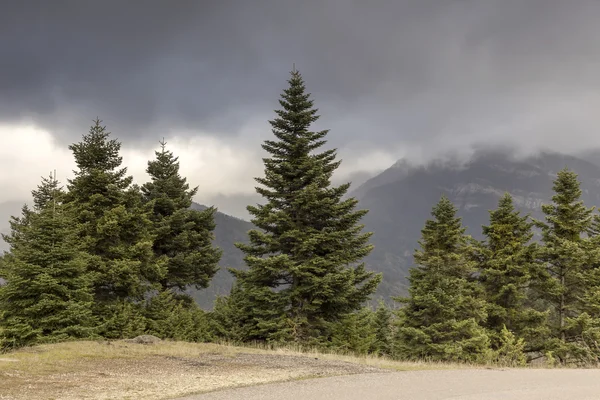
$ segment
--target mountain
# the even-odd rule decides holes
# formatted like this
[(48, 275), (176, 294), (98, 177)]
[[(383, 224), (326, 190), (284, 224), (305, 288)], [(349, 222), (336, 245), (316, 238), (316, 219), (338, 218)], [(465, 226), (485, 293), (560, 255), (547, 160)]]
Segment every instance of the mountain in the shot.
[(600, 149), (596, 149), (592, 148), (594, 149), (588, 149), (579, 153), (576, 154), (577, 157), (583, 160), (587, 161), (596, 165), (600, 166)]
[[(210, 286), (206, 289), (198, 291), (192, 288), (188, 291), (203, 309), (212, 309), (215, 298), (219, 295), (228, 295), (234, 280), (233, 276), (228, 272), (227, 268), (243, 269), (246, 266), (243, 259), (244, 255), (235, 245), (236, 242), (248, 243), (248, 231), (255, 228), (253, 224), (247, 221), (220, 212), (216, 212), (215, 217), (216, 228), (214, 232), (215, 236), (214, 244), (223, 250), (223, 254), (219, 263), (220, 269), (211, 282)], [(206, 209), (206, 206), (195, 203), (192, 206), (193, 209), (202, 210)]]
[(552, 194), (552, 182), (559, 170), (567, 166), (578, 174), (583, 188), (583, 199), (588, 206), (600, 205), (600, 166), (577, 157), (552, 153), (545, 153), (518, 160), (503, 152), (479, 151), (469, 162), (453, 165), (434, 163), (425, 167), (412, 167), (401, 161), (352, 192), (360, 200), (359, 207), (370, 210), (363, 220), (366, 230), (374, 232), (372, 239), (375, 249), (365, 260), (370, 269), (383, 272), (384, 277), (377, 294), (385, 298), (406, 294), (408, 270), (413, 264), (413, 253), (426, 219), (430, 218), (431, 209), (444, 193), (457, 207), (469, 234), (476, 238), (481, 238), (481, 226), (488, 223), (489, 216), (488, 211), (497, 207), (498, 200), (506, 191), (513, 195), (517, 208), (535, 218), (543, 218), (540, 205), (550, 201)]
[(358, 185), (353, 181), (351, 188), (357, 187), (348, 194), (352, 197), (361, 198), (370, 190), (376, 187), (395, 182), (407, 176), (412, 170), (412, 168), (406, 160), (399, 160), (389, 168), (362, 183), (363, 184)]
[[(552, 195), (552, 182), (559, 170), (566, 166), (578, 173), (582, 185), (584, 202), (589, 206), (600, 205), (600, 157), (595, 157), (593, 152), (579, 157), (550, 153), (543, 153), (532, 157), (517, 159), (507, 153), (479, 151), (469, 162), (434, 162), (426, 166), (415, 167), (401, 160), (386, 170), (366, 181), (348, 194), (359, 199), (359, 208), (369, 209), (369, 213), (364, 218), (365, 230), (374, 232), (371, 242), (375, 245), (375, 249), (365, 260), (370, 270), (384, 273), (384, 278), (375, 297), (389, 301), (391, 296), (406, 295), (408, 270), (413, 266), (413, 253), (426, 219), (430, 218), (430, 210), (445, 193), (456, 205), (469, 234), (481, 239), (481, 226), (488, 223), (488, 210), (496, 208), (498, 200), (504, 192), (512, 193), (518, 208), (536, 218), (543, 218), (540, 207), (542, 203), (549, 202)], [(207, 289), (198, 291), (190, 288), (189, 292), (204, 309), (211, 309), (216, 295), (227, 295), (233, 283), (233, 278), (226, 268), (244, 268), (243, 253), (235, 247), (235, 242), (248, 242), (247, 232), (254, 227), (252, 223), (217, 211), (215, 215), (216, 226), (214, 243), (223, 250), (220, 269)], [(21, 202), (0, 204), (0, 215), (4, 224), (0, 225), (2, 231), (7, 230), (9, 215), (19, 215)], [(194, 203), (193, 208), (203, 210), (206, 206)]]
[[(239, 242), (247, 242), (247, 232), (254, 227), (252, 223), (243, 220), (220, 212), (216, 212), (215, 217), (216, 227), (214, 244), (223, 250), (223, 255), (219, 264), (220, 268), (210, 285), (207, 289), (201, 291), (190, 289), (189, 292), (204, 309), (211, 309), (215, 298), (218, 295), (228, 294), (233, 282), (233, 276), (227, 271), (227, 267), (244, 268), (243, 253), (235, 247), (234, 243)], [(11, 215), (20, 215), (20, 213), (23, 202), (6, 202), (0, 204), (0, 232), (5, 233), (9, 232), (9, 226), (8, 222)], [(0, 239), (0, 253), (8, 249), (7, 243)], [(199, 210), (203, 210), (207, 208), (206, 206), (194, 203), (192, 208)]]

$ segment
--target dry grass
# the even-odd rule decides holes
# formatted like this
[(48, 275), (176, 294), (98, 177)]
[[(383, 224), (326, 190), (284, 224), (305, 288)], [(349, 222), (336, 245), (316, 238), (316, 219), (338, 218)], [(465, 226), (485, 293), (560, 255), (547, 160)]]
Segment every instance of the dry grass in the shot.
[(418, 363), (401, 362), (375, 357), (358, 357), (334, 353), (326, 354), (312, 350), (305, 350), (291, 347), (272, 350), (259, 346), (241, 347), (225, 344), (200, 344), (165, 341), (150, 345), (137, 344), (120, 341), (83, 341), (38, 346), (0, 355), (0, 400), (17, 399), (62, 399), (170, 399), (225, 388), (316, 377), (397, 370), (403, 371), (429, 369), (482, 368), (461, 364), (433, 363), (424, 362)]
[(1, 355), (0, 360), (0, 399), (65, 399), (165, 399), (230, 387), (313, 377), (378, 371), (373, 367), (359, 362), (351, 363), (329, 356), (324, 359), (316, 359), (314, 354), (299, 355), (290, 350), (270, 351), (257, 348), (240, 348), (226, 345), (165, 342), (152, 345), (133, 344), (121, 341), (111, 342), (71, 342), (33, 347)]
[(455, 369), (477, 369), (486, 367), (479, 364), (454, 363), (431, 361), (422, 361), (412, 362), (394, 360), (389, 358), (372, 355), (358, 356), (351, 353), (345, 353), (337, 351), (326, 352), (325, 350), (316, 348), (307, 348), (298, 346), (290, 345), (283, 347), (270, 348), (260, 344), (251, 344), (241, 348), (228, 343), (221, 343), (222, 346), (241, 349), (245, 352), (257, 352), (269, 354), (276, 354), (305, 357), (316, 357), (322, 360), (338, 361), (356, 364), (388, 370), (401, 371), (424, 370)]

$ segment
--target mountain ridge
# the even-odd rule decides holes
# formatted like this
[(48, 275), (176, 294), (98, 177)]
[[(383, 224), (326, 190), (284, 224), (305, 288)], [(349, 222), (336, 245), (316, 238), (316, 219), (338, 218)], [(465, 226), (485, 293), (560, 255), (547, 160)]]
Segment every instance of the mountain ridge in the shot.
[[(481, 239), (481, 226), (488, 223), (488, 211), (496, 208), (499, 198), (506, 192), (512, 194), (517, 209), (538, 219), (543, 218), (540, 205), (550, 201), (552, 194), (552, 181), (560, 169), (567, 167), (579, 174), (583, 192), (582, 198), (587, 206), (600, 205), (600, 157), (596, 157), (597, 153), (590, 152), (592, 161), (584, 157), (545, 152), (526, 157), (513, 157), (510, 153), (499, 151), (481, 151), (465, 162), (440, 161), (418, 166), (400, 160), (379, 174), (367, 180), (348, 193), (346, 197), (356, 197), (359, 201), (357, 208), (370, 210), (362, 220), (366, 230), (374, 233), (371, 240), (375, 247), (371, 254), (364, 259), (369, 270), (384, 273), (384, 278), (375, 296), (389, 302), (391, 296), (406, 295), (408, 270), (414, 265), (412, 257), (425, 222), (430, 216), (431, 209), (437, 202), (442, 194), (446, 194), (456, 206), (468, 233), (477, 239)], [(220, 212), (217, 207), (214, 244), (223, 250), (223, 256), (219, 263), (220, 268), (207, 289), (188, 291), (203, 309), (212, 309), (216, 296), (228, 294), (234, 280), (227, 268), (245, 269), (244, 254), (235, 246), (236, 242), (248, 243), (247, 231), (256, 228), (250, 221)], [(22, 205), (13, 201), (14, 212), (6, 214), (16, 215)], [(194, 202), (192, 209), (203, 210), (208, 207)]]
[(431, 209), (444, 193), (456, 206), (468, 233), (478, 240), (482, 237), (481, 226), (488, 223), (488, 211), (496, 208), (499, 199), (506, 191), (512, 195), (519, 210), (536, 218), (543, 218), (540, 205), (550, 201), (552, 194), (552, 182), (558, 171), (565, 167), (574, 170), (582, 181), (583, 199), (587, 206), (600, 205), (600, 166), (578, 157), (564, 154), (544, 152), (528, 157), (513, 157), (505, 152), (486, 151), (478, 153), (468, 161), (450, 168), (442, 163), (399, 171), (394, 180), (391, 174), (393, 169), (388, 170), (387, 183), (373, 186), (365, 191), (357, 191), (360, 198), (359, 207), (370, 211), (364, 218), (365, 230), (374, 232), (372, 239), (376, 249), (365, 259), (369, 268), (385, 274), (377, 294), (387, 300), (389, 296), (406, 294), (408, 270), (413, 266), (412, 254), (417, 247), (421, 229), (430, 215)]

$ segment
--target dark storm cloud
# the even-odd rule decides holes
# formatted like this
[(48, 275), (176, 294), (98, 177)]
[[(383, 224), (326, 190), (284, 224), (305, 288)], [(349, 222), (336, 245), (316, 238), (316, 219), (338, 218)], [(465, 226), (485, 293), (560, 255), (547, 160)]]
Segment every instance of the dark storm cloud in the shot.
[(374, 146), (394, 140), (417, 143), (436, 137), (483, 135), (505, 125), (514, 130), (538, 129), (530, 114), (552, 113), (557, 102), (577, 99), (600, 83), (599, 0), (395, 0), (233, 1), (137, 0), (115, 1), (17, 1), (3, 1), (0, 13), (0, 121), (7, 122), (31, 119), (69, 141), (84, 132), (92, 118), (100, 116), (118, 136), (124, 139), (145, 138), (152, 141), (166, 129), (203, 130), (233, 135), (253, 116), (270, 117), (293, 61), (303, 73), (323, 115), (323, 125), (337, 130), (331, 138), (337, 146), (356, 137), (371, 135)]

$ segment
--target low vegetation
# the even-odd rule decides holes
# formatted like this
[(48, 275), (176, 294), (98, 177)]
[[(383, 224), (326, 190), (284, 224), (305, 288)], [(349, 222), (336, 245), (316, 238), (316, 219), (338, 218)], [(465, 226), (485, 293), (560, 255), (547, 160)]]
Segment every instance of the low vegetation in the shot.
[(457, 365), (442, 363), (402, 362), (371, 356), (364, 357), (291, 348), (267, 349), (259, 345), (252, 347), (239, 347), (228, 345), (166, 341), (150, 344), (139, 344), (120, 340), (116, 341), (76, 341), (22, 348), (2, 355), (0, 359), (0, 399), (59, 399), (63, 400), (80, 399), (167, 399), (226, 388), (299, 379), (348, 374), (427, 369), (468, 368), (465, 364)]
[[(316, 151), (326, 143), (327, 131), (311, 132), (311, 126), (319, 118), (299, 72), (293, 71), (271, 124), (275, 139), (263, 142), (265, 175), (257, 180), (264, 203), (248, 207), (256, 229), (248, 231), (249, 243), (237, 245), (244, 252), (247, 269), (230, 269), (236, 280), (230, 295), (217, 299), (213, 312), (202, 311), (184, 289), (206, 289), (215, 274), (223, 252), (214, 246), (214, 207), (201, 211), (190, 208), (196, 191), (179, 172), (179, 162), (163, 141), (155, 159), (147, 163), (150, 181), (138, 187), (121, 164), (120, 145), (97, 119), (81, 141), (70, 146), (77, 164), (74, 177), (63, 190), (54, 176), (45, 179), (33, 193), (33, 208), (24, 207), (22, 215), (11, 220), (11, 232), (4, 237), (11, 249), (0, 259), (0, 276), (6, 283), (0, 287), (0, 349), (7, 353), (0, 367), (8, 378), (1, 383), (7, 390), (51, 390), (52, 386), (109, 395), (112, 386), (131, 397), (153, 390), (203, 391), (225, 386), (319, 375), (319, 365), (279, 372), (273, 364), (284, 365), (289, 360), (257, 348), (237, 353), (234, 347), (206, 343), (260, 344), (266, 348), (318, 348), (320, 361), (339, 362), (340, 353), (360, 355), (362, 364), (404, 369), (408, 366), (457, 365), (523, 366), (534, 363), (565, 366), (597, 366), (600, 355), (600, 217), (580, 200), (582, 192), (576, 174), (566, 169), (557, 173), (552, 203), (543, 206), (545, 221), (534, 221), (515, 210), (510, 194), (502, 197), (496, 210), (490, 211), (490, 225), (483, 227), (484, 240), (479, 242), (467, 235), (454, 205), (444, 196), (432, 210), (432, 216), (425, 224), (410, 275), (409, 296), (380, 303), (376, 310), (366, 305), (383, 277), (367, 270), (362, 260), (374, 248), (360, 221), (368, 210), (356, 210), (357, 200), (345, 196), (350, 185), (332, 186), (330, 180), (339, 164), (334, 150)], [(120, 340), (144, 334), (174, 341), (147, 348)], [(248, 354), (272, 360), (256, 369)], [(338, 366), (333, 373), (349, 371)]]

